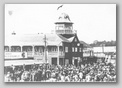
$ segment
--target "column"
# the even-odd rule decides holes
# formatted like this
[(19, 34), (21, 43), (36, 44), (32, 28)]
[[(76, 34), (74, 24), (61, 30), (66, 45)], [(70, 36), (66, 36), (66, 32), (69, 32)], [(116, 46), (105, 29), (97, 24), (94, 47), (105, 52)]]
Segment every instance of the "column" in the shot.
[(57, 65), (59, 65), (59, 58), (60, 54), (59, 47), (58, 45), (57, 48), (58, 52), (56, 53), (58, 53), (57, 58)]
[(34, 44), (32, 47), (32, 56), (34, 59)]
[(49, 46), (47, 46), (46, 51), (47, 59), (47, 63), (49, 63), (49, 54), (48, 56), (49, 52)]
[(22, 45), (20, 45), (20, 49), (22, 53)]
[(72, 65), (74, 65), (74, 57), (72, 57)]
[(9, 52), (11, 52), (11, 46), (9, 46)]

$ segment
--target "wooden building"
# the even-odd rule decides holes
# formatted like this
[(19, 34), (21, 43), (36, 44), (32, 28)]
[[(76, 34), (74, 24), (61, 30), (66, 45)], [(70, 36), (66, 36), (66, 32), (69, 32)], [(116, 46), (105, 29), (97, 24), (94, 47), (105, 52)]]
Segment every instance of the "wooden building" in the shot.
[(55, 22), (55, 33), (45, 34), (36, 34), (20, 35), (15, 33), (11, 35), (6, 35), (5, 38), (5, 44), (4, 48), (5, 52), (5, 60), (12, 60), (19, 59), (23, 60), (25, 59), (30, 60), (28, 59), (37, 60), (43, 63), (48, 63), (56, 65), (60, 65), (73, 64), (77, 66), (78, 66), (81, 61), (82, 63), (83, 57), (83, 45), (79, 40), (77, 34), (75, 30), (73, 30), (73, 21), (72, 23), (68, 15), (64, 13), (62, 13), (59, 17), (57, 22)]

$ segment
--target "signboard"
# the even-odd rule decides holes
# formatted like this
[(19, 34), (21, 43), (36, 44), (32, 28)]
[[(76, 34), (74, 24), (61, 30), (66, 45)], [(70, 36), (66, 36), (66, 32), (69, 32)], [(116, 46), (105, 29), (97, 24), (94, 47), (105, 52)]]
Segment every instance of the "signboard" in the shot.
[(5, 52), (5, 59), (14, 59), (27, 58), (27, 53), (25, 52)]

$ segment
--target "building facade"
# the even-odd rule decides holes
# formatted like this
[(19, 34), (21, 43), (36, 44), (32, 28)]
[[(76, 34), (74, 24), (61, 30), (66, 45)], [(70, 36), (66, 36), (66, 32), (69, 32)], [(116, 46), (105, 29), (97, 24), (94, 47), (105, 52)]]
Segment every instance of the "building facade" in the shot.
[(56, 65), (60, 65), (73, 64), (77, 66), (82, 62), (83, 58), (83, 45), (79, 40), (77, 34), (75, 30), (73, 30), (73, 21), (72, 23), (68, 15), (64, 13), (62, 13), (59, 17), (57, 22), (55, 22), (55, 33), (47, 34), (35, 34), (21, 35), (14, 33), (11, 35), (6, 35), (5, 38), (5, 44), (4, 48), (5, 52), (5, 60), (20, 60), (18, 59), (25, 60), (23, 59), (32, 60), (37, 60), (43, 63), (48, 63)]

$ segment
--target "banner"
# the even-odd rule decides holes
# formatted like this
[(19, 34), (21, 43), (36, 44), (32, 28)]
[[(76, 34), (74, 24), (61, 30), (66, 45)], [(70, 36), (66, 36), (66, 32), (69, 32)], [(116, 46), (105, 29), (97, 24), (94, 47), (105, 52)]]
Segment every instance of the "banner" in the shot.
[(5, 59), (14, 59), (27, 58), (27, 53), (25, 52), (5, 52)]

